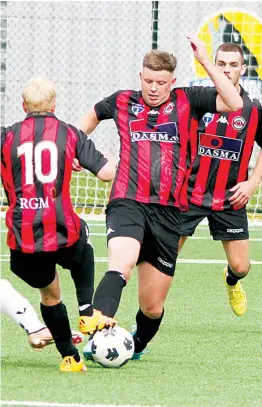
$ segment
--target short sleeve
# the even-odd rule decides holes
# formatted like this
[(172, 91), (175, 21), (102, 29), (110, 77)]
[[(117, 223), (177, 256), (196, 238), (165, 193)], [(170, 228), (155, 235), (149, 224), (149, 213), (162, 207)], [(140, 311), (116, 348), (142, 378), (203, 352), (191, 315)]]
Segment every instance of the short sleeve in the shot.
[(101, 170), (101, 169), (108, 161), (100, 151), (96, 149), (94, 142), (88, 138), (88, 137), (85, 133), (81, 131), (77, 131), (76, 155), (76, 157), (79, 161), (79, 164), (90, 171), (95, 175)]
[(97, 103), (94, 107), (98, 120), (100, 121), (114, 118), (114, 114), (116, 107), (116, 101), (117, 97), (121, 91), (118, 91), (111, 95), (107, 97), (106, 97), (101, 101)]
[(191, 110), (197, 117), (201, 117), (208, 112), (213, 113), (217, 113), (216, 103), (217, 95), (217, 90), (213, 87), (195, 86), (183, 88), (188, 98), (191, 105)]

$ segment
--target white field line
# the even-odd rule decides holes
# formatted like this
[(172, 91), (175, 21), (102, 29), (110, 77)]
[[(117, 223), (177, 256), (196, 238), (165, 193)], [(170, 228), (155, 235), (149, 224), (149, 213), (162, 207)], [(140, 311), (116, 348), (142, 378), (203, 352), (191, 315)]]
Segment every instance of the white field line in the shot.
[[(226, 260), (220, 259), (177, 259), (177, 263), (190, 264), (227, 264)], [(108, 258), (106, 257), (95, 257), (95, 262), (100, 263), (106, 263), (108, 262)], [(5, 262), (9, 261), (10, 255), (8, 254), (2, 254), (1, 257), (1, 262)], [(252, 261), (250, 261), (252, 265), (261, 265), (262, 261), (250, 260)]]
[[(211, 236), (189, 236), (189, 239), (196, 240), (213, 240)], [(107, 235), (104, 233), (92, 233), (91, 231), (90, 236), (90, 237), (95, 236), (105, 237)], [(262, 241), (262, 238), (249, 238), (249, 241), (252, 241), (257, 242)], [(7, 229), (0, 229), (0, 232), (3, 233), (7, 233)], [(262, 228), (261, 228), (257, 230), (260, 231), (262, 236)], [(254, 229), (251, 230), (254, 231)]]
[[(42, 407), (148, 407), (150, 406), (126, 405), (104, 405), (98, 404), (100, 405), (84, 404), (66, 404), (68, 403), (44, 402), (24, 401), (19, 401), (12, 400), (8, 401), (1, 401), (1, 405), (15, 406), (19, 406)], [(158, 406), (155, 405), (150, 407), (165, 407), (163, 406)]]

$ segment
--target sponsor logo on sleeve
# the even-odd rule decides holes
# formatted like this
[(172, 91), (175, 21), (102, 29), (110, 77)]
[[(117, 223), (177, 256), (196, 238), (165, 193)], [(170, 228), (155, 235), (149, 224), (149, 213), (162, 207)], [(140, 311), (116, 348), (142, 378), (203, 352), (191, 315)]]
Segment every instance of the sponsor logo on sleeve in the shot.
[(238, 139), (234, 139), (225, 137), (221, 137), (217, 135), (212, 135), (203, 133), (199, 133), (199, 137), (198, 154), (202, 156), (207, 156), (219, 159), (225, 160), (238, 161), (240, 154), (242, 146), (242, 140)]

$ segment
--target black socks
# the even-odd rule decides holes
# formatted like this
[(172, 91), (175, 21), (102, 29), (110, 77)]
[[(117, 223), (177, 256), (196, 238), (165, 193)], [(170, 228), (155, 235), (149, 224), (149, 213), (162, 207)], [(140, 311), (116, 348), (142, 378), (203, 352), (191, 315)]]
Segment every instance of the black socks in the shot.
[(164, 315), (164, 309), (161, 316), (157, 319), (152, 319), (148, 317), (144, 314), (143, 313), (141, 309), (139, 309), (136, 316), (137, 329), (136, 332), (133, 337), (135, 346), (135, 353), (139, 353), (146, 348), (148, 342), (152, 341), (151, 340), (156, 334), (158, 330)]
[(105, 315), (109, 317), (113, 317), (117, 311), (120, 302), (122, 291), (126, 284), (126, 280), (123, 274), (119, 272), (115, 271), (108, 271), (104, 276), (100, 282), (96, 290), (94, 298), (94, 308), (99, 310)]
[(234, 273), (231, 269), (229, 265), (227, 267), (227, 272), (226, 281), (228, 285), (233, 286), (236, 284), (237, 284), (238, 280), (239, 280), (245, 277), (246, 276), (236, 276)]
[(93, 316), (93, 307), (92, 302), (94, 290), (94, 254), (92, 246), (88, 243), (86, 243), (83, 252), (82, 258), (80, 263), (74, 265), (74, 268), (71, 269), (71, 276), (74, 282), (75, 286), (77, 299), (78, 303), (79, 313), (80, 316)]
[(78, 362), (80, 359), (78, 351), (75, 347), (72, 342), (72, 338), (70, 326), (67, 313), (66, 306), (61, 302), (54, 306), (48, 306), (40, 304), (41, 313), (44, 321), (47, 327), (50, 331), (52, 335), (55, 342), (57, 348), (63, 358), (66, 356), (74, 356), (75, 360)]

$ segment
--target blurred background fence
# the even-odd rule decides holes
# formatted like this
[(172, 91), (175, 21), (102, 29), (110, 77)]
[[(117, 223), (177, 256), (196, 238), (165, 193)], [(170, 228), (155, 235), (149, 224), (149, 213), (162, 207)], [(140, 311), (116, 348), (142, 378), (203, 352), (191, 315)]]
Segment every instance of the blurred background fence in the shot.
[[(203, 69), (195, 63), (185, 34), (197, 32), (206, 43), (211, 57), (219, 44), (232, 41), (242, 45), (248, 70), (243, 80), (244, 87), (255, 97), (262, 99), (262, 11), (261, 2), (233, 1), (224, 2), (194, 1), (173, 2), (165, 1), (96, 1), (92, 2), (78, 1), (63, 2), (59, 1), (1, 1), (1, 124), (8, 125), (25, 117), (21, 105), (21, 91), (26, 81), (33, 75), (44, 75), (55, 81), (57, 88), (57, 114), (60, 119), (77, 125), (79, 117), (99, 100), (119, 89), (139, 88), (139, 72), (144, 54), (153, 48), (160, 48), (172, 52), (178, 57), (177, 78), (176, 86), (185, 86), (193, 84), (209, 84)], [(72, 192), (75, 206), (94, 211), (105, 206), (109, 190), (87, 173), (83, 171), (74, 175), (72, 182)], [(119, 144), (114, 123), (102, 123), (92, 137), (100, 149), (118, 155)], [(262, 209), (261, 188), (250, 203), (249, 210), (256, 214)], [(4, 204), (3, 189), (0, 187), (1, 200)], [(257, 149), (250, 163), (254, 165)]]

